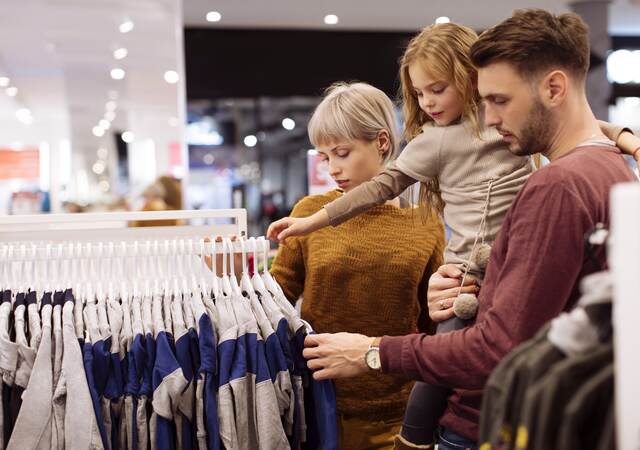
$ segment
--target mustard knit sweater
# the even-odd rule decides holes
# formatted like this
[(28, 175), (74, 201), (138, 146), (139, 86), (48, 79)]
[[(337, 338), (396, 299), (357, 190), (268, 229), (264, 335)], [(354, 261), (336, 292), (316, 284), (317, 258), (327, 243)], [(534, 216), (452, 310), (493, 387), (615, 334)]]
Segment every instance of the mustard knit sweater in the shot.
[[(303, 237), (289, 238), (280, 248), (270, 271), (282, 287), (288, 299), (293, 303), (302, 295), (302, 317), (310, 323), (318, 333), (351, 332), (374, 336), (411, 334), (417, 330), (419, 318), (422, 330), (427, 322), (426, 291), (429, 277), (443, 261), (444, 233), (442, 222), (433, 216), (424, 224), (418, 209), (397, 207), (385, 204), (374, 208), (336, 227), (327, 227)], [(402, 377), (371, 372), (358, 378), (336, 381), (338, 413), (367, 420), (387, 420), (402, 417), (412, 382)], [(342, 195), (338, 190), (322, 195), (305, 197), (295, 207), (291, 215), (295, 217), (306, 217), (321, 209), (324, 205)]]

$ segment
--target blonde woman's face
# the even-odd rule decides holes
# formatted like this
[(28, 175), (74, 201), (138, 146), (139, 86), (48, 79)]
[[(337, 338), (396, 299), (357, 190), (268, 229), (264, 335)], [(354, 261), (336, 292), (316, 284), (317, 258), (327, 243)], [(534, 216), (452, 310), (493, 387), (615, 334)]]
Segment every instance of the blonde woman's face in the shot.
[(369, 180), (381, 172), (383, 168), (383, 158), (384, 150), (380, 150), (380, 145), (378, 140), (374, 140), (370, 142), (359, 140), (350, 141), (344, 140), (329, 144), (317, 146), (318, 156), (328, 167), (329, 173), (341, 189), (348, 192), (362, 183)]
[(457, 120), (462, 116), (464, 109), (464, 103), (461, 97), (450, 80), (435, 79), (430, 76), (419, 62), (415, 62), (409, 65), (408, 70), (413, 90), (421, 110), (431, 117), (437, 126), (446, 126)]

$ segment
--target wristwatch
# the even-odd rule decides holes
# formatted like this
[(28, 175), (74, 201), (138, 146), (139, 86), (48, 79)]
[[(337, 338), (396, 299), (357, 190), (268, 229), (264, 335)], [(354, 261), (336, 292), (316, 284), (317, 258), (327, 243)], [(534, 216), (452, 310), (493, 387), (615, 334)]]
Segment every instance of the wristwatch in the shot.
[(379, 353), (379, 348), (382, 337), (378, 337), (373, 340), (364, 356), (365, 363), (369, 369), (374, 370), (381, 370), (381, 363)]

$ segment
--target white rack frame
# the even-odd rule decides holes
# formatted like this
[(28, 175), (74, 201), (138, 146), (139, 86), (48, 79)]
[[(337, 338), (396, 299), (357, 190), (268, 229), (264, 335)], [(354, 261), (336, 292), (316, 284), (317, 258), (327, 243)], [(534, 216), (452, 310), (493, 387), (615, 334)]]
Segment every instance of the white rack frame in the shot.
[[(127, 241), (151, 239), (161, 239), (200, 236), (230, 236), (247, 237), (247, 213), (245, 209), (220, 209), (218, 210), (186, 210), (146, 212), (57, 214), (0, 216), (0, 242), (4, 243), (25, 241), (36, 242), (46, 242), (81, 241), (86, 242), (111, 240)], [(173, 220), (192, 221), (192, 224), (169, 226), (129, 227), (128, 224), (133, 221), (156, 221), (159, 220)], [(221, 223), (230, 219), (233, 223)]]
[(613, 311), (615, 358), (615, 379), (616, 437), (618, 450), (635, 450), (640, 448), (640, 417), (637, 402), (640, 397), (640, 356), (638, 352), (638, 344), (640, 340), (640, 328), (638, 322), (640, 315), (640, 295), (637, 282), (640, 275), (640, 183), (626, 183), (615, 186), (611, 194), (612, 226), (612, 235), (609, 259), (614, 281), (613, 286), (614, 294)]

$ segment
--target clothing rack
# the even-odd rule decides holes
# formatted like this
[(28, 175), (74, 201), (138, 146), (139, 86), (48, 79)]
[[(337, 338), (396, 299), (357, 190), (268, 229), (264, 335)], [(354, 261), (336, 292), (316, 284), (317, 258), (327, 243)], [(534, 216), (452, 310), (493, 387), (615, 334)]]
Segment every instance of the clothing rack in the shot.
[[(50, 242), (75, 241), (134, 241), (144, 239), (161, 239), (200, 236), (230, 236), (247, 237), (247, 213), (245, 209), (220, 209), (218, 210), (186, 210), (146, 212), (57, 214), (41, 215), (21, 215), (0, 217), (0, 242), (33, 241)], [(127, 227), (130, 222), (156, 221), (157, 220), (177, 220), (190, 222), (184, 225), (148, 227)]]
[(640, 274), (640, 185), (636, 183), (626, 183), (616, 186), (612, 191), (611, 197), (612, 219), (612, 239), (610, 257), (611, 268), (614, 279), (614, 300), (613, 307), (615, 358), (615, 393), (618, 448), (622, 450), (637, 449), (640, 442), (640, 415), (637, 410), (637, 400), (640, 396), (640, 360), (637, 347), (640, 340), (640, 328), (638, 324), (640, 317), (640, 298), (637, 281)]

